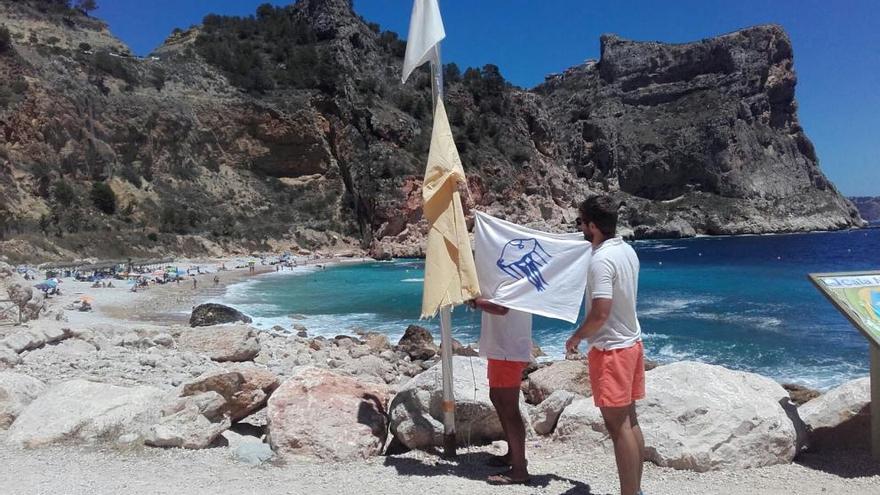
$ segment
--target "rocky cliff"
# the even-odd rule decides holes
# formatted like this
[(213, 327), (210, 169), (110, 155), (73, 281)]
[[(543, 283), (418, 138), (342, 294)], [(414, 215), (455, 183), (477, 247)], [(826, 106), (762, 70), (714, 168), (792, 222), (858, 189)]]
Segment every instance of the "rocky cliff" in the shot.
[(598, 183), (627, 197), (629, 224), (638, 236), (665, 236), (835, 229), (859, 223), (857, 213), (820, 171), (816, 152), (798, 122), (791, 44), (782, 27), (770, 25), (752, 28), (698, 42), (679, 45), (629, 41), (609, 34), (601, 38), (601, 59), (549, 78), (537, 91), (547, 97), (547, 105), (561, 133), (556, 140), (569, 145), (562, 153), (567, 167), (589, 182)]
[[(424, 68), (404, 87), (398, 81), (405, 44), (395, 35), (357, 17), (347, 0), (302, 0), (286, 8), (263, 6), (251, 18), (206, 17), (202, 26), (173, 33), (151, 57), (137, 59), (97, 21), (71, 9), (45, 10), (45, 0), (0, 3), (0, 23), (10, 26), (10, 42), (0, 57), (0, 251), (11, 259), (130, 255), (215, 253), (257, 249), (358, 247), (401, 255), (419, 255), (425, 226), (420, 214), (420, 183), (430, 135), (430, 80)], [(515, 221), (553, 230), (571, 229), (576, 203), (591, 192), (610, 192), (625, 202), (623, 232), (642, 237), (840, 229), (863, 224), (856, 211), (821, 174), (815, 151), (797, 121), (791, 44), (780, 26), (761, 26), (682, 46), (634, 42), (611, 36), (602, 37), (602, 58), (552, 76), (536, 89), (524, 90), (508, 84), (494, 65), (462, 72), (453, 64), (446, 67), (447, 108), (469, 179), (468, 204)]]
[(863, 219), (871, 223), (880, 223), (880, 197), (850, 197), (849, 199), (855, 206)]

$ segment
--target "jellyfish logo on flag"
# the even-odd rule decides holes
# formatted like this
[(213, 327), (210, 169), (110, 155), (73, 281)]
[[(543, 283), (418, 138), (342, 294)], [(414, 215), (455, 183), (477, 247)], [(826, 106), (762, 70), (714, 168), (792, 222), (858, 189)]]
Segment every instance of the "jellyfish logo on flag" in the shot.
[(496, 264), (502, 271), (518, 280), (525, 278), (539, 291), (544, 291), (548, 284), (541, 274), (541, 268), (548, 263), (551, 257), (535, 238), (528, 239), (514, 239), (506, 243)]

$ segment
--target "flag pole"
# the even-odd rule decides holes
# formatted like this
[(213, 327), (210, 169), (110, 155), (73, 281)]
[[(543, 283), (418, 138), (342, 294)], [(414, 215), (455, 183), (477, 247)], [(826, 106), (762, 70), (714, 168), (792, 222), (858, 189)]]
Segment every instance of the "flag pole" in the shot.
[[(432, 115), (436, 116), (443, 100), (443, 73), (439, 44), (446, 34), (442, 22), (438, 0), (414, 0), (401, 81), (404, 85), (414, 69), (430, 60), (432, 87)], [(447, 291), (442, 295), (432, 290), (429, 298), (427, 289), (429, 271), (426, 266), (425, 289), (422, 308), (422, 318), (432, 317), (439, 309), (441, 328), (441, 365), (443, 388), (442, 405), (444, 432), (444, 457), (456, 456), (455, 405), (453, 390), (451, 307), (462, 302), (462, 298), (474, 295), (474, 280), (468, 280), (467, 291), (464, 286), (459, 287), (462, 293), (454, 296)], [(475, 269), (471, 266), (462, 267), (461, 256), (454, 261), (448, 247), (445, 252), (439, 252), (437, 234), (444, 235), (443, 243), (449, 242), (449, 229), (446, 225), (443, 230), (429, 230), (427, 258), (432, 253), (431, 238), (435, 239), (434, 255), (439, 257), (443, 263), (454, 263), (455, 267), (442, 267), (448, 270), (457, 270), (460, 278), (464, 269), (470, 279), (475, 279)], [(467, 238), (461, 239), (460, 229), (465, 221), (458, 217), (454, 230), (455, 244), (462, 243), (466, 246), (465, 265), (472, 265), (474, 261), (470, 257), (470, 248)], [(430, 211), (434, 222), (442, 215), (462, 216), (461, 209), (441, 210), (435, 204)], [(456, 167), (447, 167), (459, 180), (464, 180), (464, 173), (459, 162)], [(427, 201), (434, 196), (435, 191), (428, 192), (423, 184), (423, 198)], [(453, 193), (451, 198), (437, 196), (457, 206), (458, 197)], [(437, 124), (435, 120), (432, 135), (432, 152)], [(432, 166), (429, 152), (429, 162), (425, 178)], [(441, 128), (448, 128), (448, 122), (440, 122)], [(452, 274), (445, 273), (434, 277), (445, 277)], [(460, 162), (456, 152), (454, 161)]]
[[(455, 401), (453, 389), (452, 338), (451, 317), (451, 306), (440, 307), (441, 341), (442, 402), (444, 434), (443, 439), (443, 457), (450, 458), (455, 457), (457, 444), (455, 426)], [(443, 75), (439, 44), (438, 42), (433, 48), (435, 53), (431, 62), (432, 82), (432, 107), (436, 109), (437, 102), (443, 99)]]

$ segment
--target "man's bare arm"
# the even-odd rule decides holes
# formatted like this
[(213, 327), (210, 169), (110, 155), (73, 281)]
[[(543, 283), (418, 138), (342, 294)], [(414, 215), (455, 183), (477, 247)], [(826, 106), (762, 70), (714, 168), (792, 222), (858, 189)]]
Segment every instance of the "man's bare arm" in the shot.
[(491, 302), (481, 297), (475, 299), (470, 301), (472, 307), (478, 308), (491, 314), (496, 315), (504, 315), (508, 313), (509, 309), (505, 307)]
[(599, 298), (592, 299), (590, 310), (582, 325), (576, 330), (566, 343), (566, 351), (569, 353), (577, 353), (580, 342), (584, 339), (592, 337), (599, 331), (606, 322), (610, 314), (612, 305), (612, 299)]

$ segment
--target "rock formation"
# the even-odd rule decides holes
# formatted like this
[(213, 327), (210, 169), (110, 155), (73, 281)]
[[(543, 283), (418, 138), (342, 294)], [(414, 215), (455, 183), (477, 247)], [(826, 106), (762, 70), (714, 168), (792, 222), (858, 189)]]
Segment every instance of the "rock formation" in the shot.
[(865, 377), (845, 383), (802, 405), (799, 409), (799, 414), (809, 430), (809, 445), (812, 450), (835, 449), (870, 449), (871, 427), (871, 408), (870, 377)]
[(193, 309), (190, 319), (190, 326), (194, 327), (218, 325), (218, 324), (242, 322), (243, 323), (251, 323), (252, 319), (239, 311), (231, 307), (216, 303), (207, 303), (199, 305)]
[[(443, 446), (443, 426), (441, 365), (435, 365), (406, 383), (398, 392), (391, 403), (389, 414), (391, 431), (399, 441), (410, 448), (428, 449)], [(502, 439), (503, 429), (489, 397), (486, 360), (455, 355), (452, 360), (453, 376), (453, 393), (456, 400), (456, 437), (458, 445), (479, 445)], [(527, 404), (521, 399), (520, 406), (525, 424), (529, 425)]]
[(874, 223), (880, 222), (880, 197), (852, 197), (848, 199), (855, 205), (863, 219), (869, 222)]
[(284, 455), (304, 455), (326, 460), (345, 461), (360, 460), (380, 454), (385, 444), (388, 432), (387, 404), (390, 399), (390, 391), (385, 385), (363, 384), (352, 378), (329, 371), (311, 367), (305, 367), (300, 369), (276, 390), (268, 402), (268, 416), (271, 445), (275, 452)]
[[(90, 256), (148, 255), (153, 252), (206, 253), (274, 246), (349, 249), (353, 244), (382, 255), (420, 255), (424, 230), (419, 193), (431, 124), (429, 75), (422, 68), (405, 87), (398, 84), (404, 42), (355, 15), (348, 0), (302, 0), (288, 7), (262, 7), (253, 19), (207, 16), (202, 26), (174, 33), (149, 58), (136, 58), (97, 21), (76, 11), (46, 12), (42, 0), (24, 0), (0, 5), (0, 23), (10, 26), (12, 45), (0, 55), (0, 243), (9, 260)], [(622, 231), (640, 238), (834, 229), (863, 224), (854, 208), (821, 173), (816, 152), (797, 120), (792, 46), (781, 26), (764, 25), (697, 42), (677, 45), (602, 37), (602, 58), (567, 70), (530, 91), (510, 85), (493, 64), (462, 72), (454, 65), (446, 67), (447, 105), (455, 138), (469, 176), (466, 210), (474, 208), (549, 230), (570, 230), (576, 203), (588, 194), (607, 191), (625, 201)]]

